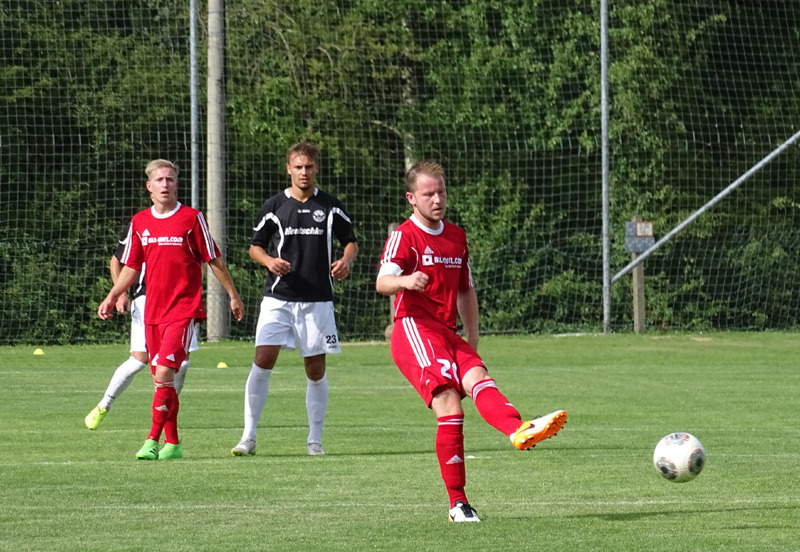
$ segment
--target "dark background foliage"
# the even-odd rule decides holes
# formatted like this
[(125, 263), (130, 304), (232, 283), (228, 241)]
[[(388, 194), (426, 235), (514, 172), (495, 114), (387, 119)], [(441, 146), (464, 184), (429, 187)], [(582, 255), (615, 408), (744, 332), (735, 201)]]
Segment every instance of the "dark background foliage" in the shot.
[[(403, 197), (402, 176), (408, 162), (433, 157), (446, 166), (451, 218), (468, 231), (485, 332), (597, 331), (602, 329), (602, 242), (599, 2), (474, 0), (432, 3), (419, 0), (379, 1), (237, 0), (226, 2), (228, 262), (249, 309), (245, 322), (233, 326), (232, 338), (251, 338), (264, 274), (246, 256), (251, 230), (261, 202), (287, 185), (284, 150), (300, 138), (315, 140), (324, 148), (320, 186), (339, 195), (356, 221), (362, 248), (353, 277), (336, 288), (340, 330), (345, 339), (380, 339), (389, 320), (388, 301), (374, 292), (374, 278), (387, 227), (410, 214)], [(173, 0), (36, 2), (8, 0), (0, 8), (0, 344), (94, 342), (125, 339), (127, 321), (100, 322), (94, 311), (110, 285), (107, 263), (121, 229), (133, 213), (147, 206), (143, 169), (149, 158), (164, 157), (179, 162), (185, 202), (189, 203), (190, 115), (188, 2)], [(636, 214), (654, 222), (658, 237), (678, 224), (796, 132), (800, 117), (799, 6), (789, 1), (609, 1), (609, 52), (612, 273), (631, 260), (623, 248), (624, 223)], [(793, 281), (798, 268), (798, 147), (793, 146), (647, 260), (647, 320), (649, 329), (793, 329), (799, 324)], [(612, 287), (612, 329), (626, 331), (631, 323), (629, 279), (624, 278)], [(201, 1), (200, 53), (206, 48), (206, 9)]]

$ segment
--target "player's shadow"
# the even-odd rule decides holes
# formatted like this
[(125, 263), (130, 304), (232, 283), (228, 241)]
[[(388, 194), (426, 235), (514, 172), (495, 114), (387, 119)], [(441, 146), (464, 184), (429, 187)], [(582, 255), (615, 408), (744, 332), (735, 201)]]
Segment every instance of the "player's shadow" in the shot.
[[(612, 522), (626, 522), (655, 517), (672, 516), (685, 516), (688, 512), (685, 510), (658, 510), (660, 511), (644, 512), (610, 513), (602, 513), (571, 515), (564, 516), (565, 518), (582, 519), (587, 519), (592, 518)], [(798, 510), (800, 507), (796, 506), (766, 506), (762, 507), (736, 507), (709, 509), (703, 509), (702, 513), (754, 512), (769, 510)], [(755, 529), (770, 528), (771, 526), (762, 524), (754, 525), (747, 524), (734, 528), (741, 529)]]

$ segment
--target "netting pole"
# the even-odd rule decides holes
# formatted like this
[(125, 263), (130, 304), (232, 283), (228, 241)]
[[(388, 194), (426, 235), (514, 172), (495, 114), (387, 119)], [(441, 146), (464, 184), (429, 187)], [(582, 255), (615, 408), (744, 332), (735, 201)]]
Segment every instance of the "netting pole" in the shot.
[[(208, 13), (208, 27), (209, 31), (207, 91), (208, 95), (207, 150), (207, 211), (209, 228), (222, 253), (222, 257), (225, 258), (227, 235), (225, 185), (225, 103), (224, 61), (225, 41), (225, 11), (224, 0), (209, 0)], [(229, 316), (229, 300), (226, 292), (216, 278), (207, 274), (207, 341), (215, 341), (228, 336), (230, 323)]]
[(797, 132), (769, 154), (752, 167), (728, 186), (659, 240), (644, 253), (633, 260), (615, 275), (612, 280), (612, 284), (646, 259), (651, 254), (678, 233), (707, 211), (723, 198), (736, 189), (743, 183), (779, 155), (800, 138), (800, 132)]
[(610, 265), (610, 233), (609, 190), (610, 186), (609, 179), (608, 113), (608, 36), (607, 27), (608, 13), (607, 0), (600, 0), (600, 21), (601, 73), (600, 77), (601, 91), (601, 135), (602, 191), (602, 235), (603, 279), (602, 293), (603, 309), (603, 333), (610, 333), (611, 308), (610, 303), (611, 278)]
[(197, 34), (197, 0), (190, 0), (190, 96), (191, 138), (191, 206), (200, 210), (199, 191), (199, 147), (198, 130), (199, 126), (198, 89), (198, 77)]

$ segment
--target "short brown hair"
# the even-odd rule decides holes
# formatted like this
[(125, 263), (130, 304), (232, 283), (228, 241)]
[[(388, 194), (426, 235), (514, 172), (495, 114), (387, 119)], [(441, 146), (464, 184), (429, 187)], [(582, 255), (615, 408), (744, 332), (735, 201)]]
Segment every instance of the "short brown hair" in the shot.
[(286, 162), (289, 163), (294, 155), (300, 154), (309, 157), (319, 167), (319, 149), (317, 144), (303, 140), (296, 143), (287, 150), (286, 158)]
[(413, 193), (416, 189), (417, 180), (420, 175), (425, 175), (432, 178), (437, 178), (441, 177), (444, 181), (444, 170), (442, 166), (435, 161), (430, 160), (426, 160), (417, 163), (407, 171), (405, 179), (407, 192)]
[(179, 169), (177, 165), (167, 160), (161, 159), (157, 159), (149, 162), (145, 168), (145, 172), (149, 180), (153, 172), (158, 169), (163, 168), (170, 168), (175, 171), (176, 177), (179, 173)]

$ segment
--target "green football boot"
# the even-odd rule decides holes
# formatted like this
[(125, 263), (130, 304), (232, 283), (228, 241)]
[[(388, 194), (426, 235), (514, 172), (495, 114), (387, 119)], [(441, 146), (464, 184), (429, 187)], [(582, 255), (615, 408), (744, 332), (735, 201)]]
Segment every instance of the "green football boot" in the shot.
[(100, 424), (107, 414), (107, 409), (104, 409), (98, 406), (96, 406), (85, 418), (85, 425), (91, 430), (96, 430)]
[(140, 450), (136, 454), (136, 458), (140, 460), (155, 460), (159, 458), (159, 451), (158, 442), (151, 439), (147, 439), (144, 443)]
[(173, 459), (182, 458), (182, 449), (180, 444), (174, 444), (166, 443), (159, 453), (158, 456), (159, 459)]

